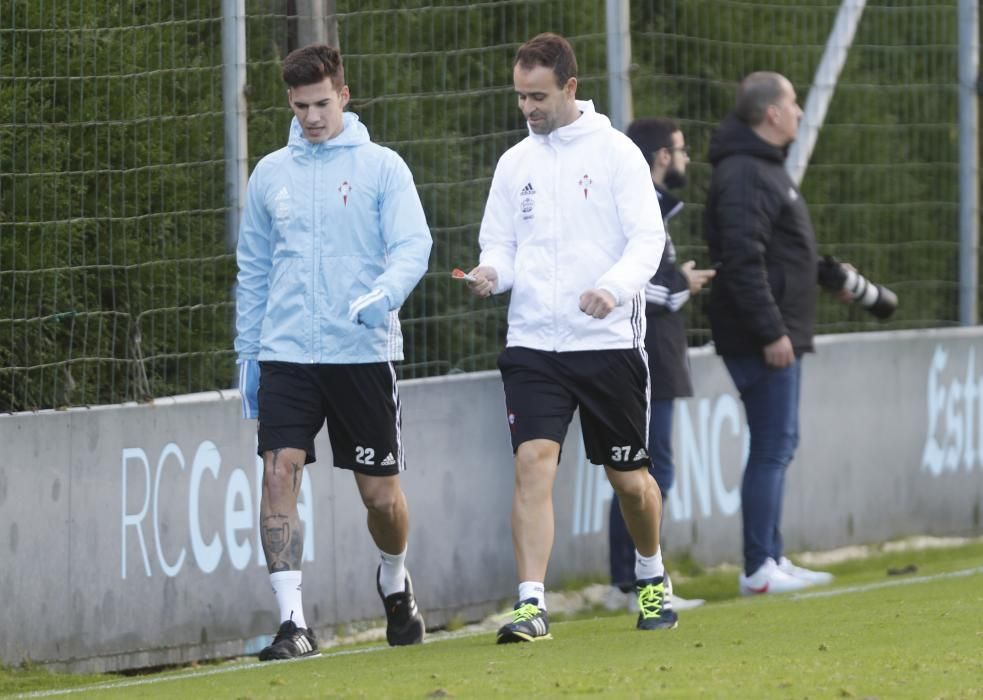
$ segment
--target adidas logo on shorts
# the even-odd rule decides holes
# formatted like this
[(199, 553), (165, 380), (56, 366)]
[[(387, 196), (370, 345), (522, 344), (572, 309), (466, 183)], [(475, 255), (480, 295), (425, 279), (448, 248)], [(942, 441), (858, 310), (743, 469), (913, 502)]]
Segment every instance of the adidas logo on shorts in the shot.
[(636, 453), (633, 459), (635, 461), (648, 458), (647, 452), (644, 448), (640, 448)]
[(388, 453), (386, 457), (380, 462), (381, 466), (392, 466), (396, 464), (396, 462), (392, 453)]

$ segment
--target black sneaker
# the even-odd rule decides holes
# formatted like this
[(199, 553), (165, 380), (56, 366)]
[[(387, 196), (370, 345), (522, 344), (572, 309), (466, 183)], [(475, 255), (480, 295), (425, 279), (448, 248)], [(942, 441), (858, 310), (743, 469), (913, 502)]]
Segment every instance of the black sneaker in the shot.
[(549, 632), (549, 624), (547, 611), (538, 607), (536, 599), (532, 598), (517, 602), (514, 607), (513, 620), (499, 629), (497, 635), (497, 644), (521, 642), (531, 642), (553, 638)]
[(259, 660), (264, 661), (290, 659), (316, 655), (320, 653), (313, 631), (309, 629), (299, 628), (291, 619), (282, 623), (272, 643), (259, 653)]
[(678, 625), (678, 615), (673, 611), (666, 595), (663, 577), (650, 578), (636, 581), (636, 591), (638, 596), (639, 612), (636, 624), (637, 628), (643, 630), (672, 629)]
[(406, 574), (404, 591), (385, 596), (379, 584), (380, 565), (377, 571), (377, 591), (384, 604), (387, 620), (386, 638), (390, 646), (412, 645), (422, 643), (425, 635), (425, 624), (417, 605), (413, 591), (411, 579), (408, 570)]

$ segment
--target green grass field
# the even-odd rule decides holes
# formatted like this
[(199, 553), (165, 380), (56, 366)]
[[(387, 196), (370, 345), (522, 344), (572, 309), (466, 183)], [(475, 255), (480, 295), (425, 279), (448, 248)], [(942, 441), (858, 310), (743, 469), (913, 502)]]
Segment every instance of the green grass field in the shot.
[[(37, 669), (0, 670), (0, 695), (59, 697), (158, 698), (418, 698), (544, 697), (775, 698), (983, 698), (983, 542), (952, 548), (885, 554), (828, 567), (838, 575), (835, 585), (810, 590), (800, 595), (738, 599), (733, 571), (702, 574), (685, 583), (686, 596), (708, 598), (708, 605), (683, 613), (677, 630), (639, 633), (630, 615), (594, 611), (552, 624), (553, 641), (497, 646), (491, 633), (438, 636), (420, 647), (393, 649), (378, 645), (330, 649), (318, 658), (262, 665), (246, 659), (133, 677), (56, 675)], [(886, 572), (915, 564), (918, 571), (894, 577)]]

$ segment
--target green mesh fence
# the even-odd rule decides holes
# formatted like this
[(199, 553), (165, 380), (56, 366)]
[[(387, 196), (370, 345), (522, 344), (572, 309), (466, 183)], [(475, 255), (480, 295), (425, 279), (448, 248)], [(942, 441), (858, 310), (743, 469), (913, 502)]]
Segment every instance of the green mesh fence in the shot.
[[(118, 402), (232, 386), (235, 258), (225, 244), (220, 1), (146, 0), (137, 7), (72, 0), (8, 0), (0, 5), (0, 412)], [(511, 86), (511, 58), (520, 42), (543, 30), (570, 37), (580, 60), (580, 95), (607, 111), (604, 1), (599, 0), (337, 1), (337, 21), (353, 104), (375, 140), (401, 152), (413, 171), (435, 239), (429, 271), (402, 311), (407, 357), (398, 370), (404, 378), (492, 368), (505, 337), (505, 299), (474, 301), (447, 272), (476, 263), (478, 226), (497, 157), (526, 134)], [(954, 325), (958, 318), (957, 42), (956, 2), (868, 1), (802, 186), (824, 253), (835, 254), (897, 292), (902, 304), (891, 322), (876, 322), (859, 308), (824, 301), (819, 311), (822, 333)], [(688, 206), (671, 228), (681, 256), (706, 263), (701, 212), (709, 177), (706, 153), (711, 131), (732, 106), (735, 83), (751, 70), (779, 70), (793, 81), (803, 103), (838, 8), (839, 1), (636, 0), (631, 3), (632, 79), (635, 116), (672, 116), (681, 123), (691, 148), (690, 184), (681, 193)], [(297, 25), (287, 0), (247, 0), (249, 164), (285, 143), (290, 114), (279, 75), (282, 58), (296, 43)], [(689, 307), (691, 343), (709, 340), (702, 297)]]

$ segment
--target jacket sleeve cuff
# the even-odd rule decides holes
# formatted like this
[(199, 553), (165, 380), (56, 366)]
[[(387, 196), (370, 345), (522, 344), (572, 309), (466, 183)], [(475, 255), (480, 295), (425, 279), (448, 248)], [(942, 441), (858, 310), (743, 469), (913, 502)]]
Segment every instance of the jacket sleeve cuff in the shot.
[(379, 284), (377, 280), (377, 284), (373, 287), (373, 291), (377, 290), (381, 292), (385, 298), (390, 311), (402, 305), (402, 302), (398, 305), (394, 303), (395, 299), (399, 298), (389, 286), (385, 284)]
[(486, 266), (494, 268), (497, 275), (497, 284), (492, 294), (501, 294), (511, 289), (514, 281), (514, 275), (511, 261), (507, 261), (491, 255), (483, 255), (479, 262), (479, 266)]
[(615, 301), (615, 306), (620, 307), (623, 303), (623, 298), (622, 294), (620, 290), (614, 287), (607, 285), (600, 285), (598, 289), (605, 291), (612, 295)]

